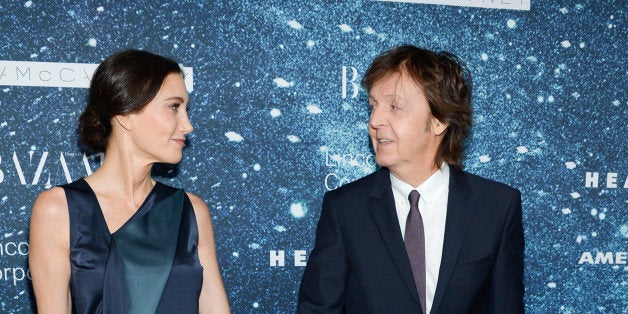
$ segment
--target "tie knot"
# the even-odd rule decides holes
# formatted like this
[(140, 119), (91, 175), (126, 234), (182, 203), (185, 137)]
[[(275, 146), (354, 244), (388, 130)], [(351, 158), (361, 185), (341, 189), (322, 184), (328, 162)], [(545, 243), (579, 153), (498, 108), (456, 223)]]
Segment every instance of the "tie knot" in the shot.
[(409, 194), (408, 198), (411, 205), (419, 206), (418, 205), (418, 203), (420, 196), (419, 192), (415, 190), (412, 190)]

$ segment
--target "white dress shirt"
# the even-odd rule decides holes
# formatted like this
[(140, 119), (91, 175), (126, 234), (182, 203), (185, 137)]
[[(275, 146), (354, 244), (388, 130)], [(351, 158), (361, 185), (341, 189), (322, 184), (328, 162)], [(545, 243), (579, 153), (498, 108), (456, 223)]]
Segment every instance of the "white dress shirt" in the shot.
[(428, 314), (431, 309), (438, 279), (443, 246), (447, 208), (449, 185), (449, 166), (443, 162), (440, 169), (437, 171), (418, 187), (414, 187), (397, 178), (391, 171), (390, 176), (397, 214), (401, 232), (403, 238), (407, 218), (410, 208), (408, 197), (409, 193), (413, 190), (417, 190), (420, 194), (419, 205), (419, 210), (421, 214), (424, 226), (425, 244), (426, 272), (426, 296), (419, 296), (426, 299), (426, 310)]

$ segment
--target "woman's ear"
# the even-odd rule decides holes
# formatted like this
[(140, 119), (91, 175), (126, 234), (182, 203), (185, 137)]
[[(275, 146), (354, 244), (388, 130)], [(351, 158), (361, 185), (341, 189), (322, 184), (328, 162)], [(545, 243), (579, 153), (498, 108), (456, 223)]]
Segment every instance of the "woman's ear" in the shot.
[(128, 131), (132, 130), (133, 125), (130, 113), (126, 115), (118, 115), (114, 116), (114, 119), (115, 123), (122, 127), (124, 129)]

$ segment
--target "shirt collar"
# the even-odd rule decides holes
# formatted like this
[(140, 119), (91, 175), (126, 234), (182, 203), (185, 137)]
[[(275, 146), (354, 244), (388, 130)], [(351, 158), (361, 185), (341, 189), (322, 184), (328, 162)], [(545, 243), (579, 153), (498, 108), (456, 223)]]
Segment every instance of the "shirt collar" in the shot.
[(449, 184), (449, 166), (444, 161), (440, 168), (425, 181), (421, 185), (414, 187), (398, 178), (390, 171), (390, 178), (393, 191), (400, 195), (404, 195), (406, 201), (409, 194), (412, 190), (417, 190), (421, 196), (422, 199), (427, 202), (428, 206), (431, 207), (437, 199), (438, 197)]

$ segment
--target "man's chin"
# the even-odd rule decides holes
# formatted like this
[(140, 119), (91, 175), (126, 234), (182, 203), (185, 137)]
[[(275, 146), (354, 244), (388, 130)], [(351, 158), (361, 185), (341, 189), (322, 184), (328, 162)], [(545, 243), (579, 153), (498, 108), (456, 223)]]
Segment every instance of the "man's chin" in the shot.
[(389, 168), (389, 167), (394, 164), (389, 160), (388, 160), (384, 157), (379, 157), (376, 155), (375, 161), (378, 166), (383, 167)]

